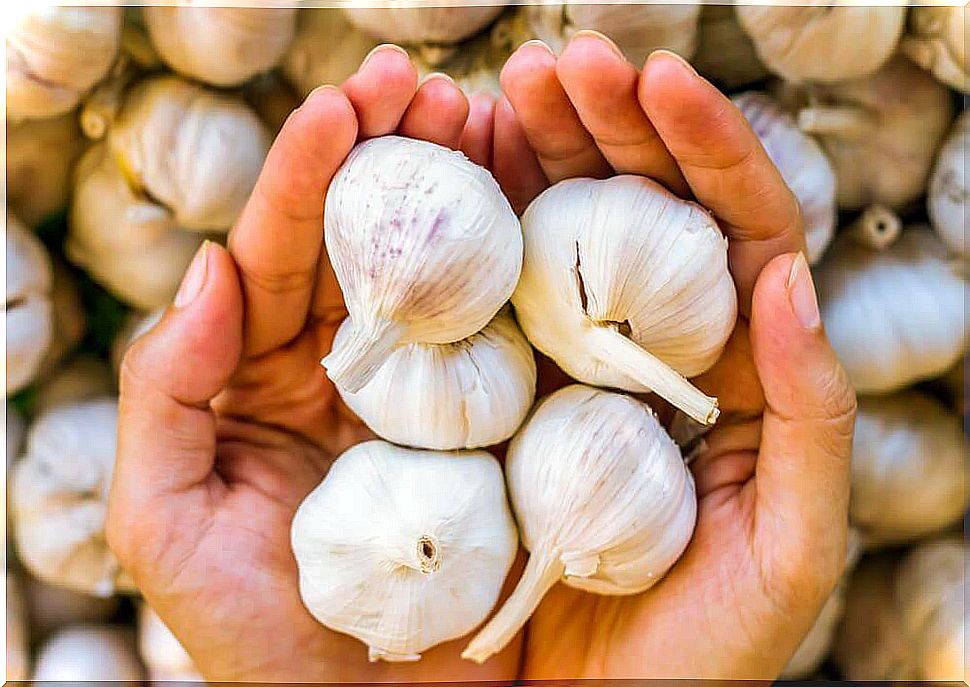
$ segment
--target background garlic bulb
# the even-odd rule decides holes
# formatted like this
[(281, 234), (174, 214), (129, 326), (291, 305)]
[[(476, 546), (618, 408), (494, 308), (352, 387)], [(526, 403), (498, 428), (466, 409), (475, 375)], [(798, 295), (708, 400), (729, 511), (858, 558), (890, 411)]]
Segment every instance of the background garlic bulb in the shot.
[[(459, 342), (437, 345), (416, 343), (396, 348), (368, 384), (355, 394), (337, 387), (344, 402), (378, 435), (397, 444), (443, 450), (490, 446), (508, 439), (520, 425), (531, 407), (535, 396), (536, 368), (532, 350), (508, 309), (504, 308), (483, 330)], [(351, 322), (348, 317), (337, 332), (333, 347), (339, 347), (343, 339), (350, 336)]]
[(351, 393), (361, 390), (397, 345), (412, 343), (448, 344), (469, 337), (484, 327), (508, 299), (518, 280), (522, 261), (522, 239), (518, 220), (491, 174), (458, 153), (432, 143), (388, 135), (356, 145), (329, 187), (325, 204), (325, 242), (353, 324), (352, 333), (322, 361), (331, 379)]
[(140, 684), (143, 678), (143, 670), (137, 658), (131, 633), (125, 628), (107, 625), (75, 625), (59, 631), (44, 643), (39, 649), (33, 675), (34, 682), (44, 682), (122, 681)]
[(6, 572), (6, 581), (5, 603), (6, 611), (6, 642), (5, 681), (26, 681), (30, 675), (29, 634), (26, 610), (20, 587), (17, 580), (13, 574)]
[(51, 305), (52, 323), (51, 341), (40, 367), (37, 378), (49, 377), (65, 357), (73, 351), (81, 342), (87, 330), (87, 317), (76, 279), (67, 266), (60, 259), (54, 258), (52, 262), (52, 284), (50, 301)]
[(118, 597), (97, 597), (42, 582), (29, 576), (24, 581), (24, 588), (26, 603), (29, 613), (29, 623), (32, 636), (35, 640), (45, 638), (54, 631), (64, 626), (87, 623), (97, 623), (107, 621), (118, 611), (120, 605)]
[(646, 404), (627, 396), (573, 384), (554, 393), (541, 402), (509, 446), (505, 466), (509, 494), (525, 548), (531, 555), (518, 586), (499, 611), (470, 643), (462, 655), (480, 663), (503, 648), (528, 619), (548, 590), (558, 581), (578, 589), (599, 594), (623, 595), (640, 593), (657, 583), (682, 554), (693, 533), (697, 507), (694, 483), (679, 450)]
[(904, 58), (896, 57), (876, 73), (868, 77), (826, 85), (811, 84), (801, 88), (790, 85), (782, 89), (781, 98), (786, 108), (797, 112), (797, 123), (802, 130), (815, 136), (828, 156), (836, 172), (838, 205), (846, 209), (860, 209), (874, 203), (883, 204), (895, 210), (903, 209), (923, 195), (934, 157), (950, 123), (953, 110), (950, 93), (928, 74)]
[(970, 179), (967, 174), (966, 164), (970, 151), (970, 111), (964, 111), (957, 119), (939, 152), (929, 182), (927, 210), (933, 227), (950, 250), (962, 256), (970, 255), (970, 240), (968, 236), (967, 219), (970, 206)]
[(794, 82), (812, 81), (833, 82), (867, 76), (881, 67), (893, 54), (905, 23), (906, 7), (880, 2), (874, 6), (857, 0), (805, 0), (802, 7), (781, 3), (735, 5), (738, 21), (753, 41), (758, 54), (767, 67), (787, 80)]
[(727, 266), (727, 243), (710, 214), (698, 205), (680, 200), (652, 180), (626, 175), (601, 181), (590, 179), (571, 179), (556, 184), (535, 198), (522, 217), (525, 251), (522, 275), (512, 299), (519, 322), (530, 342), (578, 381), (637, 392), (654, 391), (701, 423), (712, 424), (717, 416), (716, 399), (708, 398), (681, 377), (702, 374), (717, 361), (735, 323), (737, 311), (735, 287)]
[(749, 85), (766, 78), (769, 72), (758, 56), (751, 40), (738, 23), (733, 5), (703, 5), (699, 16), (697, 47), (691, 63), (700, 73), (723, 89), (732, 90)]
[(154, 611), (144, 602), (139, 602), (138, 607), (138, 644), (139, 652), (146, 666), (149, 681), (204, 682), (191, 658), (177, 639)]
[(6, 38), (6, 97), (7, 117), (14, 122), (21, 119), (52, 117), (64, 114), (75, 108), (83, 95), (107, 74), (118, 52), (120, 44), (122, 9), (118, 7), (63, 7), (27, 4), (16, 10)]
[(454, 44), (477, 33), (498, 17), (506, 6), (504, 0), (487, 0), (479, 5), (416, 6), (406, 0), (381, 0), (366, 6), (346, 7), (342, 10), (353, 25), (381, 42), (408, 44)]
[(967, 7), (956, 4), (951, 6), (934, 6), (931, 2), (928, 6), (915, 6), (910, 9), (909, 31), (900, 44), (901, 52), (923, 68), (931, 72), (944, 83), (965, 93), (970, 93), (970, 53), (967, 48), (967, 36), (970, 31), (970, 12)]
[(121, 573), (117, 560), (107, 547), (104, 537), (106, 501), (115, 459), (117, 404), (114, 400), (98, 399), (72, 405), (57, 406), (40, 416), (31, 427), (25, 455), (13, 468), (11, 479), (11, 506), (18, 553), (25, 566), (41, 580), (98, 596), (108, 596), (115, 592)]
[(294, 35), (297, 9), (281, 7), (227, 7), (177, 6), (147, 6), (143, 8), (144, 20), (153, 44), (165, 62), (178, 72), (190, 77), (222, 87), (237, 86), (257, 74), (271, 69), (281, 58)]
[(304, 98), (316, 87), (329, 84), (338, 85), (355, 72), (369, 53), (379, 42), (351, 25), (342, 11), (335, 8), (306, 8), (299, 12), (296, 36), (281, 64), (283, 73)]
[(38, 387), (34, 402), (34, 412), (40, 413), (56, 406), (114, 394), (114, 376), (108, 365), (98, 358), (90, 354), (80, 354), (67, 362), (59, 368)]
[(836, 220), (836, 185), (835, 172), (820, 146), (809, 136), (800, 131), (792, 118), (767, 94), (750, 91), (731, 98), (749, 122), (770, 157), (795, 195), (800, 205), (807, 247), (807, 258), (812, 265), (817, 262), (834, 235)]
[(959, 267), (948, 258), (944, 247), (934, 233), (926, 227), (910, 227), (903, 231), (895, 243), (881, 251), (869, 250), (846, 237), (838, 236), (814, 274), (823, 322), (830, 340), (857, 391), (864, 393), (885, 393), (900, 389), (919, 380), (940, 376), (959, 360), (970, 341), (970, 330), (965, 311), (968, 285)]
[(52, 339), (52, 312), (50, 299), (52, 286), (51, 263), (46, 250), (37, 237), (8, 212), (6, 216), (6, 282), (5, 309), (6, 347), (6, 393), (8, 397), (28, 385), (39, 371)]
[(328, 628), (351, 635), (367, 645), (370, 660), (407, 661), (420, 659), (420, 653), (437, 644), (466, 634), (482, 622), (494, 605), (517, 550), (517, 534), (507, 502), (501, 468), (494, 457), (482, 451), (446, 453), (405, 449), (378, 440), (353, 446), (335, 461), (325, 479), (299, 506), (292, 525), (292, 543), (300, 574), (300, 593), (309, 611)]

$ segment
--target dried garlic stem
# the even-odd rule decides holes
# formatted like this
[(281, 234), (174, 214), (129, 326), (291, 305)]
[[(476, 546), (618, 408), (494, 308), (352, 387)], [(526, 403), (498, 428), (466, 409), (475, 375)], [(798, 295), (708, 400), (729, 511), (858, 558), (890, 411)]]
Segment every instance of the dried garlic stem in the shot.
[(565, 571), (565, 567), (562, 562), (544, 547), (536, 546), (530, 556), (522, 576), (513, 592), (499, 610), (471, 641), (462, 653), (461, 657), (481, 664), (506, 646), (529, 619), (548, 590), (561, 578)]
[(898, 216), (892, 210), (885, 206), (877, 204), (869, 207), (854, 221), (847, 230), (854, 241), (875, 250), (883, 250), (894, 243), (902, 230), (902, 223)]
[(849, 139), (860, 139), (873, 133), (876, 124), (873, 118), (863, 110), (849, 106), (814, 106), (803, 109), (798, 112), (797, 121), (799, 128), (806, 133), (813, 134), (828, 134), (840, 136)]
[(96, 87), (94, 91), (87, 97), (80, 111), (79, 120), (80, 126), (85, 136), (92, 140), (101, 140), (106, 134), (110, 124), (114, 119), (121, 107), (123, 95), (128, 85), (134, 77), (134, 69), (126, 56), (122, 56), (116, 64), (110, 77)]
[(328, 375), (335, 384), (352, 393), (356, 393), (366, 385), (384, 362), (394, 347), (400, 342), (404, 329), (402, 325), (387, 320), (383, 320), (369, 326), (354, 326), (350, 335), (346, 342), (322, 359), (321, 363), (327, 370)]

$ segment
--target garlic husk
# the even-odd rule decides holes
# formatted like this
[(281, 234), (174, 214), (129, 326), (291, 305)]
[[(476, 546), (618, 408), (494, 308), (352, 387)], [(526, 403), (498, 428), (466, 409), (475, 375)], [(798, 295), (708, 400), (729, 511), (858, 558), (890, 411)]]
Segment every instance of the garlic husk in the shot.
[(339, 85), (356, 71), (370, 51), (378, 45), (378, 41), (351, 25), (342, 11), (336, 8), (307, 8), (300, 11), (296, 36), (281, 64), (283, 74), (304, 98), (314, 89), (323, 85)]
[(34, 640), (43, 639), (55, 631), (66, 626), (84, 623), (95, 623), (107, 621), (116, 614), (120, 606), (119, 597), (97, 597), (42, 582), (31, 576), (24, 580), (25, 598), (29, 613), (31, 635)]
[(814, 271), (822, 318), (829, 338), (856, 390), (864, 394), (887, 393), (901, 389), (917, 381), (942, 375), (959, 360), (967, 348), (970, 335), (965, 309), (969, 288), (959, 266), (950, 259), (935, 233), (925, 227), (916, 226), (905, 228), (895, 243), (881, 250), (874, 250), (860, 245), (850, 236), (838, 236), (824, 259)]
[(967, 219), (970, 208), (970, 181), (967, 174), (967, 161), (970, 154), (970, 112), (965, 111), (957, 119), (937, 155), (936, 160), (929, 182), (927, 209), (933, 227), (950, 250), (961, 256), (970, 255), (970, 240), (968, 236)]
[(964, 93), (970, 93), (970, 53), (967, 48), (967, 36), (970, 31), (970, 13), (964, 5), (945, 6), (941, 3), (937, 6), (915, 6), (910, 9), (908, 32), (900, 42), (900, 51), (920, 66), (934, 74), (942, 82)]
[(309, 611), (328, 628), (353, 636), (367, 645), (370, 660), (411, 661), (436, 644), (465, 635), (483, 621), (494, 605), (516, 554), (518, 540), (515, 525), (507, 502), (501, 468), (494, 457), (482, 451), (443, 453), (402, 448), (378, 440), (357, 445), (340, 455), (323, 481), (301, 504), (293, 520), (292, 543), (299, 570), (301, 596)]
[(753, 91), (749, 91), (732, 98), (755, 132), (766, 151), (799, 202), (807, 247), (807, 258), (812, 265), (818, 261), (834, 235), (836, 222), (836, 184), (835, 173), (830, 162), (816, 141), (799, 130), (794, 120), (767, 94)]
[(906, 16), (906, 7), (880, 1), (875, 6), (854, 0), (806, 0), (801, 6), (782, 4), (735, 4), (735, 10), (740, 24), (750, 37), (761, 60), (773, 72), (792, 82), (835, 82), (868, 76), (880, 68), (892, 55), (902, 33)]
[(811, 84), (801, 87), (789, 84), (782, 87), (779, 95), (783, 106), (794, 112), (800, 129), (816, 137), (835, 169), (837, 181), (837, 200), (840, 208), (858, 210), (877, 202), (897, 211), (905, 209), (924, 194), (933, 160), (951, 122), (953, 109), (950, 93), (928, 74), (904, 58), (896, 57), (876, 73), (868, 77), (831, 84)]
[(114, 376), (109, 366), (102, 360), (90, 354), (81, 353), (67, 362), (59, 368), (38, 387), (34, 402), (34, 413), (41, 413), (56, 406), (74, 403), (97, 397), (110, 395), (115, 392)]
[(29, 632), (26, 609), (23, 599), (22, 591), (16, 577), (12, 573), (6, 572), (6, 593), (5, 599), (6, 615), (6, 644), (5, 681), (24, 681), (29, 679), (30, 675)]
[(204, 681), (190, 656), (154, 610), (144, 602), (140, 602), (138, 606), (137, 627), (139, 653), (147, 669), (149, 680), (153, 682), (161, 681), (200, 682)]
[(462, 656), (481, 663), (502, 649), (524, 625), (547, 591), (558, 581), (583, 591), (608, 595), (636, 595), (657, 583), (681, 555), (692, 537), (697, 508), (694, 482), (675, 443), (670, 439), (650, 407), (632, 397), (574, 384), (551, 394), (540, 403), (509, 445), (505, 466), (510, 497), (524, 546), (531, 554), (520, 581), (508, 600), (465, 649)]
[(703, 373), (715, 363), (734, 327), (738, 300), (727, 262), (727, 242), (711, 215), (697, 204), (680, 200), (650, 179), (626, 175), (605, 180), (571, 179), (552, 186), (534, 199), (521, 219), (526, 244), (522, 275), (512, 299), (519, 323), (530, 342), (578, 382), (639, 392), (654, 391), (701, 423), (712, 424), (717, 419), (717, 400), (704, 395), (683, 378)]
[(148, 313), (142, 313), (134, 312), (130, 314), (112, 342), (111, 357), (111, 364), (116, 376), (120, 374), (123, 359), (127, 351), (135, 341), (154, 327), (161, 320), (166, 310), (162, 308)]
[(140, 684), (143, 679), (143, 670), (138, 660), (131, 631), (120, 626), (92, 625), (73, 625), (61, 630), (48, 639), (38, 650), (33, 676), (34, 683), (47, 682), (120, 681)]
[(381, 42), (399, 43), (408, 45), (423, 44), (438, 44), (449, 45), (457, 43), (481, 31), (499, 16), (505, 7), (505, 2), (500, 0), (487, 0), (479, 5), (416, 6), (406, 0), (378, 0), (365, 7), (344, 7), (343, 12), (352, 25)]
[(16, 11), (6, 37), (6, 110), (8, 119), (15, 122), (22, 119), (53, 117), (67, 113), (75, 108), (83, 95), (107, 74), (115, 59), (120, 45), (122, 10), (117, 7), (66, 7), (25, 5)]
[(53, 336), (51, 297), (52, 281), (52, 265), (46, 250), (37, 237), (16, 218), (8, 212), (6, 216), (5, 283), (6, 377), (6, 395), (10, 396), (30, 384), (39, 372)]
[(269, 70), (279, 62), (294, 36), (297, 12), (296, 8), (270, 7), (145, 6), (143, 10), (144, 21), (153, 43), (163, 60), (174, 70), (186, 76), (221, 87), (237, 86), (258, 74)]
[(26, 567), (40, 580), (97, 596), (110, 596), (120, 587), (123, 577), (119, 564), (105, 542), (104, 530), (108, 491), (114, 464), (116, 445), (117, 401), (105, 398), (68, 405), (55, 406), (39, 417), (30, 428), (25, 454), (11, 470), (11, 513), (19, 557)]
[(354, 394), (368, 383), (396, 346), (412, 343), (448, 344), (467, 338), (485, 327), (509, 298), (519, 277), (522, 261), (522, 237), (518, 220), (491, 174), (459, 153), (432, 143), (394, 136), (386, 136), (362, 142), (354, 148), (330, 185), (325, 202), (325, 244), (353, 323), (352, 336), (321, 361), (333, 381)]
[(732, 5), (704, 5), (699, 16), (697, 47), (691, 63), (702, 75), (728, 91), (746, 86), (767, 78), (769, 72), (757, 55), (754, 45), (738, 22)]

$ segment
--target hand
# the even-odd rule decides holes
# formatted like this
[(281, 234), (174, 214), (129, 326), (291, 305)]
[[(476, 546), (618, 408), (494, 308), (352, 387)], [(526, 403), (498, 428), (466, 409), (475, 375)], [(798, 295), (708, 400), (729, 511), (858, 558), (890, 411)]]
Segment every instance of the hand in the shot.
[(684, 62), (669, 53), (653, 53), (640, 74), (607, 39), (591, 32), (580, 32), (557, 59), (541, 42), (526, 43), (507, 63), (500, 79), (506, 98), (496, 108), (493, 170), (519, 210), (547, 185), (568, 177), (634, 173), (654, 178), (685, 198), (693, 197), (714, 213), (730, 242), (729, 259), (739, 295), (741, 315), (721, 361), (694, 383), (720, 400), (721, 418), (706, 438), (707, 450), (691, 464), (700, 501), (694, 538), (682, 558), (659, 584), (642, 594), (629, 597), (595, 596), (558, 585), (548, 594), (528, 625), (523, 678), (659, 678), (774, 679), (811, 625), (843, 567), (847, 532), (848, 474), (856, 400), (821, 326), (810, 273), (799, 251), (804, 250), (798, 204), (737, 109)]
[(418, 87), (417, 76), (404, 51), (387, 45), (376, 50), (341, 88), (319, 88), (290, 117), (273, 146), (253, 194), (229, 238), (229, 251), (210, 243), (199, 251), (174, 302), (158, 326), (131, 347), (122, 368), (118, 454), (107, 525), (108, 542), (149, 602), (192, 655), (206, 679), (221, 681), (302, 681), (321, 682), (509, 679), (517, 673), (520, 651), (518, 643), (482, 667), (458, 658), (466, 640), (457, 640), (425, 652), (421, 662), (409, 664), (368, 663), (364, 644), (326, 629), (304, 608), (299, 595), (296, 564), (290, 546), (290, 523), (298, 504), (322, 479), (336, 454), (371, 435), (343, 406), (318, 361), (329, 349), (338, 324), (347, 313), (322, 245), (323, 205), (329, 182), (357, 139), (395, 132), (464, 150), (471, 158), (486, 162), (491, 154), (492, 100), (466, 97), (449, 79), (431, 78)]

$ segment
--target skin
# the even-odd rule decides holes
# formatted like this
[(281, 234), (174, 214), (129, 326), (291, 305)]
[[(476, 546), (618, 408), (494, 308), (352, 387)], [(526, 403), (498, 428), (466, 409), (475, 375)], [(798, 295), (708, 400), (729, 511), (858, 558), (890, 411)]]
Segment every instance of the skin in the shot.
[[(638, 72), (604, 36), (581, 31), (557, 59), (542, 43), (527, 43), (509, 60), (502, 73), (503, 98), (466, 97), (446, 78), (418, 81), (406, 55), (392, 47), (380, 47), (342, 87), (319, 89), (291, 116), (274, 145), (256, 188), (225, 249), (213, 244), (202, 249), (162, 323), (132, 346), (123, 363), (118, 457), (107, 528), (109, 543), (145, 595), (210, 680), (323, 682), (638, 677), (774, 678), (805, 635), (839, 575), (845, 554), (849, 462), (855, 398), (820, 326), (807, 267), (797, 203), (735, 107), (676, 57), (656, 52)], [(481, 667), (458, 658), (467, 638), (433, 648), (416, 664), (367, 663), (364, 645), (319, 625), (301, 604), (288, 532), (292, 514), (341, 450), (371, 435), (343, 406), (319, 365), (346, 310), (322, 245), (323, 198), (332, 175), (357, 139), (395, 132), (457, 148), (491, 169), (518, 211), (548, 185), (569, 176), (648, 175), (711, 209), (730, 241), (730, 262), (743, 311), (722, 360), (694, 383), (720, 399), (722, 416), (692, 468), (698, 488), (699, 516), (694, 538), (683, 557), (657, 586), (639, 596), (603, 598), (556, 585), (516, 641)], [(562, 386), (564, 374), (542, 359), (540, 393)]]

